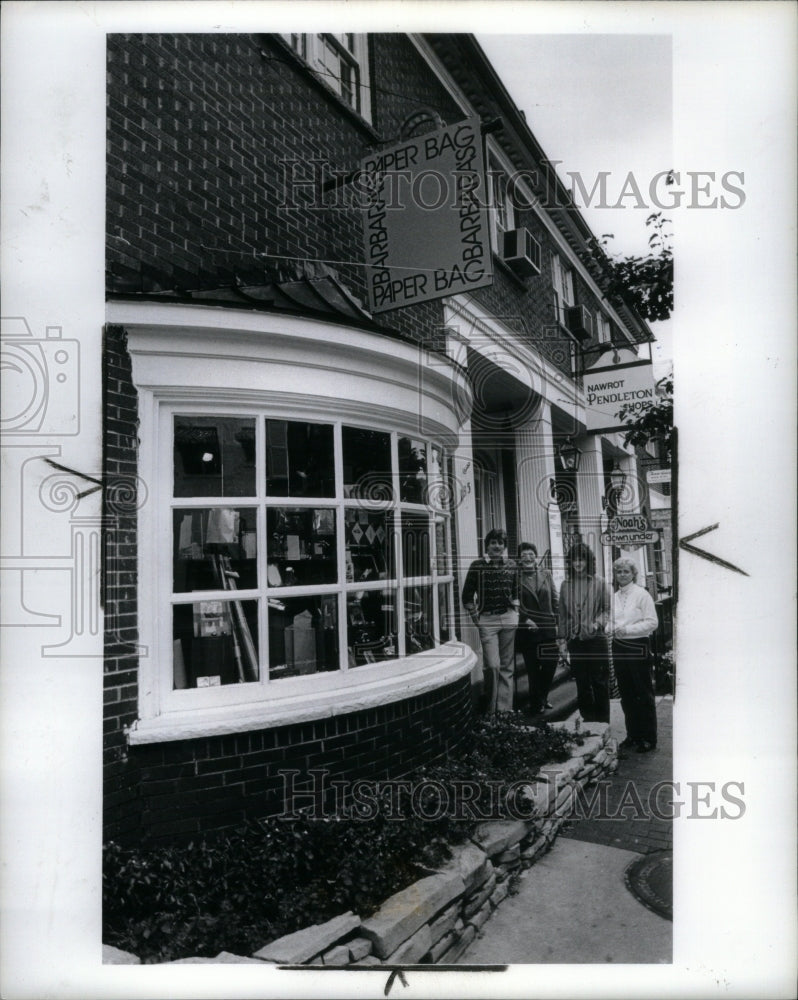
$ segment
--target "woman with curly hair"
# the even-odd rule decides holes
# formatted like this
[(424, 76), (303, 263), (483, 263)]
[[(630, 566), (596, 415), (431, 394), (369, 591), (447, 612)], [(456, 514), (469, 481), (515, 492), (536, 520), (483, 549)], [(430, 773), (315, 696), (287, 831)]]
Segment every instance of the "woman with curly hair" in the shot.
[(595, 558), (591, 549), (579, 541), (571, 547), (566, 558), (566, 580), (561, 584), (557, 635), (561, 654), (568, 652), (573, 676), (577, 686), (578, 708), (583, 721), (610, 722), (609, 670), (609, 649), (605, 629), (609, 621), (611, 601), (609, 588), (605, 582), (595, 576)]

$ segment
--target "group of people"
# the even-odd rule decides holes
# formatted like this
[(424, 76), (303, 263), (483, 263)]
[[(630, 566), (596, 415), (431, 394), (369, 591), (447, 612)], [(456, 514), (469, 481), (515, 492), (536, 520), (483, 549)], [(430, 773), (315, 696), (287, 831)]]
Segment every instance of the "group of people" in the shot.
[(623, 556), (613, 563), (615, 591), (595, 575), (595, 556), (587, 544), (575, 542), (566, 555), (566, 577), (558, 593), (553, 577), (538, 558), (537, 548), (530, 541), (519, 544), (517, 563), (507, 556), (507, 533), (495, 528), (485, 537), (485, 556), (472, 562), (464, 581), (462, 603), (479, 629), (485, 671), (490, 677), (489, 713), (505, 712), (513, 709), (515, 662), (517, 651), (523, 656), (529, 684), (529, 710), (537, 715), (552, 707), (547, 698), (559, 661), (567, 657), (577, 689), (578, 708), (583, 721), (610, 722), (610, 656), (611, 652), (627, 733), (620, 747), (646, 753), (656, 748), (657, 732), (654, 685), (650, 667), (648, 641), (658, 624), (654, 602), (647, 590), (637, 584), (638, 565)]

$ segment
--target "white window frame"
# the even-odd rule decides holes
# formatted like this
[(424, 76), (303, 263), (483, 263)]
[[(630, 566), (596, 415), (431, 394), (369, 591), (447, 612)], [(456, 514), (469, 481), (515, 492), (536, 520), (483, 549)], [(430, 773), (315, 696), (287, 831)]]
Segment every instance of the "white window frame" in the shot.
[[(323, 82), (350, 108), (366, 120), (371, 121), (368, 45), (368, 35), (356, 33), (317, 33), (313, 34), (283, 33), (284, 37), (295, 52), (308, 63)], [(344, 77), (342, 71), (336, 72), (328, 65), (328, 55), (332, 51), (340, 66), (347, 66), (356, 79), (352, 87), (351, 96), (347, 95)]]
[(612, 339), (611, 332), (611, 322), (601, 309), (596, 311), (596, 323), (597, 341), (601, 344), (610, 344)]
[(552, 283), (555, 297), (556, 321), (565, 327), (565, 309), (575, 305), (573, 270), (564, 264), (559, 254), (552, 252)]
[[(348, 507), (379, 511), (389, 508), (386, 502), (345, 497), (343, 479), (342, 428), (357, 425), (351, 420), (332, 419), (323, 413), (291, 413), (282, 409), (170, 403), (159, 407), (161, 453), (159, 482), (169, 485), (158, 499), (160, 509), (157, 551), (172, 553), (173, 509), (203, 509), (220, 506), (255, 509), (259, 554), (258, 573), (263, 585), (267, 514), (268, 508), (298, 507), (334, 509), (336, 525), (337, 583), (296, 586), (266, 586), (236, 591), (236, 601), (258, 600), (259, 680), (207, 688), (173, 689), (172, 614), (164, 615), (158, 642), (165, 702), (175, 709), (241, 702), (241, 688), (306, 687), (326, 679), (333, 671), (319, 672), (301, 677), (275, 679), (269, 678), (267, 615), (267, 599), (286, 600), (294, 597), (334, 595), (338, 598), (339, 671), (362, 671), (363, 665), (349, 668), (347, 660), (347, 595), (367, 590), (393, 590), (398, 647), (396, 660), (406, 657), (404, 619), (405, 590), (409, 587), (431, 587), (433, 614), (434, 645), (440, 645), (440, 625), (437, 612), (439, 583), (453, 587), (450, 514), (441, 514), (446, 520), (445, 536), (449, 544), (449, 572), (440, 576), (437, 571), (435, 515), (426, 505), (401, 501), (399, 492), (398, 439), (410, 436), (400, 431), (371, 427), (389, 434), (392, 459), (392, 482), (395, 500), (389, 505), (394, 515), (394, 563), (397, 576), (392, 580), (345, 582), (345, 512)], [(251, 497), (176, 497), (172, 495), (173, 452), (172, 421), (180, 415), (254, 418), (256, 437), (255, 495)], [(335, 498), (306, 498), (266, 495), (264, 423), (268, 419), (321, 423), (333, 426), (335, 458)], [(430, 572), (422, 576), (405, 577), (401, 541), (403, 515), (426, 515), (429, 524)], [(230, 591), (199, 590), (174, 593), (168, 580), (172, 570), (171, 557), (161, 559), (156, 571), (168, 588), (169, 607), (208, 601), (230, 601)], [(438, 444), (426, 439), (428, 457), (430, 448)]]
[(488, 181), (490, 189), (489, 194), (491, 243), (494, 251), (499, 257), (503, 257), (504, 247), (504, 233), (516, 228), (515, 208), (509, 192), (509, 174), (494, 158), (488, 158)]

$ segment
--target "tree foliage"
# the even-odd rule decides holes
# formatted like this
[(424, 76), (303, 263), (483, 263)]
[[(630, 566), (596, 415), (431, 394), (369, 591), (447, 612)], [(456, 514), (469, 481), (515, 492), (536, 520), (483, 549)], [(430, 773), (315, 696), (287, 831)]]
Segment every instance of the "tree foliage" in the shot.
[[(673, 283), (674, 269), (670, 221), (659, 212), (647, 216), (646, 225), (652, 230), (648, 241), (651, 252), (645, 256), (610, 256), (608, 249), (609, 241), (615, 238), (612, 234), (604, 234), (595, 246), (595, 255), (603, 270), (605, 279), (604, 288), (606, 295), (618, 297), (647, 321), (663, 321), (670, 317), (673, 307)], [(616, 417), (626, 423), (625, 443), (643, 447), (653, 440), (661, 441), (668, 463), (670, 463), (673, 443), (673, 376), (666, 376), (657, 382), (657, 399), (636, 410), (629, 406), (623, 406)], [(669, 175), (668, 183), (674, 182)]]
[(648, 241), (651, 252), (644, 256), (628, 255), (623, 257), (610, 255), (608, 248), (610, 240), (614, 239), (613, 234), (604, 234), (595, 244), (595, 254), (604, 272), (606, 294), (610, 297), (618, 297), (645, 319), (649, 321), (661, 321), (669, 318), (673, 308), (673, 266), (672, 235), (670, 231), (670, 221), (659, 212), (648, 216), (645, 225), (653, 230)]
[[(627, 424), (624, 441), (626, 445), (631, 445), (642, 447), (654, 440), (661, 442), (667, 463), (671, 463), (673, 440), (673, 376), (666, 376), (657, 382), (658, 399), (652, 403), (646, 403), (636, 410), (630, 405), (624, 405), (616, 416)], [(634, 412), (634, 419), (628, 419)]]

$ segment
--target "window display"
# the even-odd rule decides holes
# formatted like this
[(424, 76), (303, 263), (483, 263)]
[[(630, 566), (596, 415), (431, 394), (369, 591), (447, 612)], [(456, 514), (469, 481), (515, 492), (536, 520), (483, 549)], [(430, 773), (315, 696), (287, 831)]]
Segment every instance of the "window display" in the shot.
[(227, 583), (234, 581), (237, 589), (253, 589), (257, 587), (257, 511), (253, 508), (205, 508), (196, 509), (178, 508), (173, 511), (173, 588), (176, 593), (189, 591), (229, 589)]
[[(440, 480), (445, 457), (439, 446), (397, 433), (342, 424), (232, 414), (196, 416), (174, 413), (171, 438), (174, 485), (169, 521), (171, 532), (172, 653), (173, 687), (179, 689), (262, 683), (366, 666), (426, 651), (452, 632), (449, 624), (453, 581), (450, 552), (450, 511), (439, 495), (431, 508), (430, 488)], [(202, 600), (187, 596), (202, 592)], [(234, 507), (228, 497), (240, 498)]]
[(173, 686), (177, 688), (218, 686), (259, 680), (258, 635), (258, 601), (214, 600), (175, 605), (173, 612)]
[(313, 584), (329, 584), (337, 582), (335, 510), (331, 508), (306, 508), (270, 507), (267, 511), (267, 554), (268, 564), (267, 581), (270, 586), (301, 586)]
[(255, 492), (255, 419), (230, 417), (190, 417), (176, 416), (174, 426), (174, 497), (229, 497), (252, 496)]

